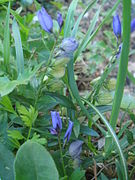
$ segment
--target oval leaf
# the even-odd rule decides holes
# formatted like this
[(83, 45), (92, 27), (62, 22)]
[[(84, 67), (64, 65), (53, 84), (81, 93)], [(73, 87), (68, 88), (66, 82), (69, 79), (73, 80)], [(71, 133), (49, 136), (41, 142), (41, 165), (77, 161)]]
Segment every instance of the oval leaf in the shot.
[(45, 180), (58, 180), (59, 178), (58, 172), (56, 168), (55, 164), (51, 156), (47, 150), (41, 145), (35, 142), (28, 141), (21, 146), (17, 153), (14, 166), (15, 172), (16, 180), (38, 180), (36, 179)]

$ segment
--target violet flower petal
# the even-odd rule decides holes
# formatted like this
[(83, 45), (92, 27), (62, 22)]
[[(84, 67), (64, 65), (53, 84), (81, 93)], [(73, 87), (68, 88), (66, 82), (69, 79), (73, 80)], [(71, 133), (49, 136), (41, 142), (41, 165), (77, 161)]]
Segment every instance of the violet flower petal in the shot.
[(57, 116), (57, 112), (55, 111), (51, 111), (52, 123), (54, 129), (57, 129), (58, 120)]
[(61, 31), (61, 29), (63, 24), (63, 20), (62, 15), (59, 11), (57, 14), (57, 21), (59, 25)]
[(62, 127), (62, 121), (58, 112), (56, 113), (57, 115), (58, 126), (61, 131)]
[(68, 143), (69, 140), (71, 135), (71, 134), (74, 122), (73, 124), (73, 122), (69, 120), (69, 125), (64, 137), (64, 145), (65, 143), (66, 138)]
[(57, 135), (58, 134), (56, 130), (53, 128), (51, 128), (49, 129), (51, 134), (53, 135)]
[(37, 13), (38, 19), (42, 28), (47, 32), (50, 33), (52, 29), (53, 25), (53, 22), (51, 17), (42, 6), (41, 11), (40, 9)]
[(63, 50), (67, 53), (72, 53), (77, 49), (79, 44), (76, 40), (76, 39), (71, 37), (69, 38), (65, 38), (62, 42), (60, 48)]
[(117, 38), (120, 37), (121, 37), (121, 23), (118, 15), (115, 15), (113, 18), (113, 31), (115, 35)]

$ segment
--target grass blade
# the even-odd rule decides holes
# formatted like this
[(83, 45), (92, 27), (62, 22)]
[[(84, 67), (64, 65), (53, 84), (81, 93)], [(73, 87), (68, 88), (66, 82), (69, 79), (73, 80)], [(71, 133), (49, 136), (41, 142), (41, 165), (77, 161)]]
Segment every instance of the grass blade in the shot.
[(4, 62), (6, 69), (10, 66), (7, 65), (9, 65), (10, 53), (10, 31), (9, 27), (10, 13), (10, 1), (9, 3), (7, 11), (6, 20), (5, 26), (4, 37)]
[[(80, 97), (78, 89), (76, 83), (74, 76), (73, 60), (74, 59), (71, 59), (68, 64), (67, 70), (68, 74), (68, 80), (70, 91), (71, 93), (72, 91), (72, 94), (76, 100), (82, 111), (88, 118), (89, 119), (91, 119), (91, 116), (90, 116), (88, 111), (83, 104)], [(91, 123), (92, 125), (92, 122)]]
[(24, 70), (24, 59), (22, 46), (20, 34), (19, 28), (17, 23), (15, 19), (13, 21), (12, 27), (13, 35), (15, 42), (16, 57), (17, 61), (17, 66), (18, 78), (19, 76), (19, 75), (23, 74)]
[[(94, 37), (95, 37), (98, 32), (102, 27), (108, 19), (116, 9), (118, 6), (120, 2), (120, 0), (118, 0), (111, 10), (110, 10), (103, 20), (99, 25), (96, 30), (92, 33), (90, 37), (88, 37), (88, 39), (87, 44), (85, 48), (87, 47), (87, 46), (90, 42), (91, 41), (92, 41)], [(76, 51), (74, 58), (74, 60), (75, 62), (77, 58), (81, 52), (80, 50), (80, 52)], [(82, 50), (84, 50), (83, 48)]]
[(85, 50), (85, 49), (87, 46), (89, 42), (89, 37), (91, 37), (91, 35), (95, 27), (98, 20), (99, 15), (100, 11), (100, 8), (96, 13), (93, 19), (92, 20), (92, 21), (86, 34), (84, 38), (78, 48), (75, 54), (75, 59), (79, 56), (82, 51)]
[(132, 74), (131, 72), (127, 71), (127, 75), (130, 80), (131, 80), (134, 85), (135, 83), (135, 78)]
[(123, 166), (123, 171), (124, 175), (123, 176), (125, 180), (128, 180), (128, 176), (126, 164), (124, 156), (121, 148), (117, 137), (113, 129), (109, 123), (105, 118), (95, 106), (86, 100), (87, 99), (82, 98), (82, 100), (88, 104), (92, 109), (93, 107), (93, 111), (94, 109), (95, 111), (100, 117), (102, 121), (106, 126), (108, 130), (108, 132), (109, 132), (111, 136), (114, 141), (115, 144), (120, 157), (122, 168)]
[(115, 129), (117, 122), (117, 120), (119, 112), (122, 99), (123, 93), (125, 82), (127, 72), (128, 60), (129, 51), (130, 35), (130, 30), (131, 12), (131, 0), (128, 1), (124, 0), (123, 1), (123, 43), (122, 52), (121, 54), (119, 67), (117, 79), (116, 88), (113, 104), (111, 117), (110, 122), (110, 123), (114, 130)]
[(79, 0), (73, 0), (69, 7), (65, 22), (64, 33), (64, 38), (69, 37), (70, 37), (71, 33), (72, 26), (73, 24), (74, 12), (76, 8), (78, 1)]
[(76, 36), (79, 26), (80, 22), (83, 17), (92, 7), (97, 1), (98, 0), (93, 0), (93, 1), (89, 3), (89, 4), (81, 14), (78, 18), (76, 22), (72, 31), (72, 32), (71, 36), (74, 37)]

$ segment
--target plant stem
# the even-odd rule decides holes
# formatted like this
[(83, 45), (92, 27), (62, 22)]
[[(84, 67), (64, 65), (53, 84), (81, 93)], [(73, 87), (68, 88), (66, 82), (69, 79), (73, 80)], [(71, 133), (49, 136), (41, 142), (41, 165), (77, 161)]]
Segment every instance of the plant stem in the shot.
[(36, 108), (37, 103), (39, 96), (40, 96), (44, 81), (44, 75), (46, 74), (47, 70), (51, 63), (51, 59), (52, 59), (55, 47), (57, 43), (57, 38), (56, 38), (52, 49), (49, 57), (48, 62), (46, 66), (45, 72), (42, 74), (40, 86), (39, 86), (35, 100), (34, 107)]
[(28, 141), (31, 133), (32, 126), (30, 126), (27, 138)]
[(60, 150), (60, 154), (62, 162), (62, 166), (64, 174), (64, 176), (67, 176), (66, 173), (64, 162), (62, 151), (61, 143), (60, 136), (59, 134), (58, 137), (58, 141)]

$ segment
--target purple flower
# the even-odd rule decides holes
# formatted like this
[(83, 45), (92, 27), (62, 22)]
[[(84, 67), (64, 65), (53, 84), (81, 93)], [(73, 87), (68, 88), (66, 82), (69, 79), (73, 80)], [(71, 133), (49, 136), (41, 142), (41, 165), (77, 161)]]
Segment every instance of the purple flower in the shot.
[(75, 140), (77, 141), (72, 142), (69, 147), (69, 153), (72, 158), (75, 159), (79, 157), (80, 157), (80, 155), (82, 151), (82, 147), (83, 141), (79, 140)]
[(121, 23), (118, 15), (115, 15), (113, 18), (113, 29), (114, 33), (117, 38), (120, 37), (121, 37)]
[(134, 30), (135, 32), (135, 17), (131, 22), (131, 34)]
[(51, 134), (56, 135), (58, 135), (60, 132), (62, 128), (62, 121), (58, 112), (54, 111), (51, 111), (52, 122), (52, 126), (54, 127), (50, 128), (50, 130)]
[(51, 31), (53, 27), (53, 21), (51, 17), (42, 6), (41, 11), (40, 9), (37, 13), (38, 19), (42, 28), (46, 31), (46, 32), (51, 33)]
[(59, 25), (60, 29), (60, 32), (63, 25), (63, 20), (62, 15), (59, 11), (57, 14), (57, 21)]
[(64, 53), (72, 53), (77, 49), (79, 44), (76, 40), (77, 39), (71, 37), (69, 38), (65, 38), (62, 42), (60, 48), (64, 51), (66, 52)]
[(66, 140), (67, 140), (67, 143), (69, 141), (71, 134), (73, 126), (73, 122), (69, 120), (69, 125), (64, 137), (64, 145)]

